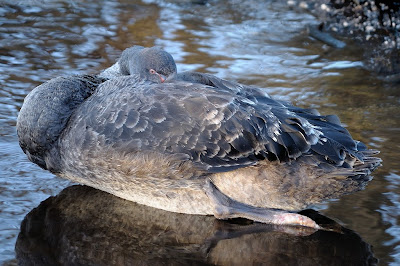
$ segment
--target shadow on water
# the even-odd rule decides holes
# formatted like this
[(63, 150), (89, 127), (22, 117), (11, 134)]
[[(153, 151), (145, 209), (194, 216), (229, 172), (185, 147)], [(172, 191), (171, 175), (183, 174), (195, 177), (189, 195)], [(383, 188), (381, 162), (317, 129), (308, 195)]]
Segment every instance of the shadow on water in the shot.
[(16, 245), (17, 260), (20, 264), (55, 265), (59, 264), (72, 265), (154, 265), (161, 264), (165, 265), (188, 264), (249, 265), (260, 263), (267, 265), (370, 265), (377, 262), (372, 253), (371, 246), (363, 241), (359, 235), (312, 210), (303, 211), (305, 214), (315, 219), (321, 224), (337, 231), (310, 231), (304, 228), (288, 227), (252, 223), (246, 220), (220, 221), (211, 216), (186, 215), (168, 212), (133, 203), (116, 197), (110, 194), (84, 186), (70, 186), (54, 197), (50, 197), (29, 213), (23, 221)]

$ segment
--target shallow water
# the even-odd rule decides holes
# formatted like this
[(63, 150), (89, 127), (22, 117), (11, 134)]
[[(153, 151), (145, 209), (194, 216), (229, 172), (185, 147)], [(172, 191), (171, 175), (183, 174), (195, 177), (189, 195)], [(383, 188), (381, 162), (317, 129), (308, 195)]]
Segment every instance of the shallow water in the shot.
[(18, 145), (15, 127), (18, 111), (26, 94), (40, 83), (57, 76), (98, 72), (114, 63), (122, 50), (134, 44), (146, 46), (160, 45), (173, 55), (178, 65), (178, 71), (193, 70), (215, 74), (220, 77), (262, 87), (269, 93), (278, 98), (291, 101), (299, 106), (317, 108), (324, 114), (336, 113), (354, 137), (379, 150), (384, 163), (374, 174), (374, 179), (365, 190), (319, 207), (321, 213), (334, 219), (361, 236), (363, 240), (373, 246), (374, 256), (383, 264), (400, 264), (400, 84), (386, 83), (364, 68), (361, 48), (347, 39), (348, 48), (341, 50), (331, 48), (309, 37), (306, 30), (307, 25), (317, 23), (314, 17), (305, 12), (288, 8), (283, 1), (206, 1), (195, 4), (184, 1), (59, 1), (55, 0), (15, 1), (0, 1), (0, 244), (0, 261), (4, 263), (15, 263), (14, 248), (21, 222), (26, 214), (51, 195), (55, 195), (71, 184), (42, 170), (28, 161)]

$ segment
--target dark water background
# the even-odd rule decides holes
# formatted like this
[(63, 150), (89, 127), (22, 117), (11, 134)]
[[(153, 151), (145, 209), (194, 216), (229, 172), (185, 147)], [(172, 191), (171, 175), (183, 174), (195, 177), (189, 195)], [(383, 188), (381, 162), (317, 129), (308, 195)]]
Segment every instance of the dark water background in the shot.
[(192, 3), (181, 1), (87, 1), (51, 0), (23, 1), (0, 1), (0, 263), (15, 264), (14, 248), (21, 222), (26, 214), (51, 195), (55, 195), (71, 183), (42, 170), (28, 161), (18, 145), (15, 127), (17, 115), (26, 94), (42, 82), (61, 75), (96, 73), (114, 63), (123, 49), (135, 44), (146, 46), (159, 45), (172, 54), (178, 64), (178, 71), (193, 70), (215, 74), (220, 77), (262, 87), (277, 98), (291, 101), (299, 106), (317, 108), (324, 114), (337, 114), (353, 136), (373, 148), (379, 149), (384, 163), (374, 174), (374, 179), (366, 190), (320, 206), (321, 213), (336, 220), (346, 227), (356, 232), (368, 243), (372, 245), (375, 257), (379, 259), (381, 265), (400, 264), (400, 84), (382, 82), (375, 74), (363, 69), (362, 47), (346, 39), (348, 46), (343, 50), (331, 48), (308, 36), (307, 25), (318, 23), (315, 17), (303, 11), (289, 8), (284, 1), (215, 1)]

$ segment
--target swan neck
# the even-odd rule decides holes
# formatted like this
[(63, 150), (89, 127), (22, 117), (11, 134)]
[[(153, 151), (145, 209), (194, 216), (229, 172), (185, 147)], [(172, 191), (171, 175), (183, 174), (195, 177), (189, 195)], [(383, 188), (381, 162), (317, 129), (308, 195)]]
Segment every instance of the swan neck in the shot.
[(60, 171), (59, 156), (57, 143), (71, 116), (74, 112), (87, 98), (91, 96), (98, 86), (105, 80), (95, 76), (74, 76), (70, 77), (58, 77), (46, 82), (32, 90), (26, 97), (17, 119), (17, 132), (21, 148), (27, 155), (30, 160), (45, 169), (55, 172)]

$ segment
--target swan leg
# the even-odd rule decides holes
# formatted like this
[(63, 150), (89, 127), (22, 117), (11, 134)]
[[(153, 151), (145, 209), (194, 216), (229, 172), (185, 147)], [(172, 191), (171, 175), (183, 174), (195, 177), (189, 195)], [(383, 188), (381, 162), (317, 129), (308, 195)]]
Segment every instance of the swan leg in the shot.
[(225, 195), (214, 185), (210, 179), (207, 179), (205, 187), (205, 191), (207, 195), (214, 204), (214, 216), (218, 219), (243, 218), (249, 219), (257, 222), (282, 225), (304, 226), (316, 229), (320, 229), (319, 225), (311, 219), (305, 216), (295, 213), (288, 212), (281, 210), (269, 209), (251, 206), (237, 201)]

